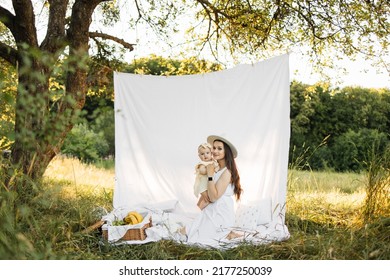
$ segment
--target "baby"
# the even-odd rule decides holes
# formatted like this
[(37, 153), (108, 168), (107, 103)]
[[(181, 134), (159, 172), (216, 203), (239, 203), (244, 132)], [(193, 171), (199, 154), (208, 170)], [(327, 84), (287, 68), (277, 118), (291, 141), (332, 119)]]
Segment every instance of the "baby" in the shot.
[(214, 164), (215, 171), (218, 171), (219, 167), (218, 162), (212, 158), (212, 148), (211, 144), (207, 143), (202, 143), (198, 148), (198, 155), (201, 161), (195, 166), (195, 171), (196, 177), (194, 185), (194, 192), (195, 196), (199, 198), (197, 205), (201, 210), (210, 203), (209, 202), (207, 191), (207, 185), (208, 181), (207, 172), (206, 166), (210, 164)]

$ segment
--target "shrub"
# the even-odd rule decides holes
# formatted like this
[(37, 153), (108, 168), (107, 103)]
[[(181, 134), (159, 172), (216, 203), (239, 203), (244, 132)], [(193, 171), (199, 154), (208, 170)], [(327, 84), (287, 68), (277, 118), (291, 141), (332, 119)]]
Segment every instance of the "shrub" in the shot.
[(327, 145), (322, 145), (324, 146), (319, 147), (312, 156), (309, 160), (310, 167), (314, 170), (327, 170), (332, 169), (332, 164), (333, 160), (332, 151)]
[(332, 145), (333, 165), (337, 171), (361, 171), (364, 167), (363, 162), (367, 161), (369, 153), (374, 149), (374, 152), (379, 154), (384, 153), (389, 141), (386, 134), (372, 129), (364, 129), (357, 131), (358, 132), (350, 130), (336, 138), (334, 144)]
[(100, 109), (100, 108), (95, 110), (96, 114), (96, 118), (92, 121), (91, 126), (92, 129), (95, 133), (102, 134), (103, 139), (104, 138), (108, 145), (106, 152), (100, 155), (104, 158), (115, 155), (115, 128), (114, 111), (112, 107), (107, 106)]
[(107, 153), (109, 147), (105, 138), (101, 135), (89, 129), (87, 125), (82, 123), (74, 126), (74, 127), (68, 135), (61, 150), (63, 154), (75, 157), (79, 159), (84, 162), (94, 162)]

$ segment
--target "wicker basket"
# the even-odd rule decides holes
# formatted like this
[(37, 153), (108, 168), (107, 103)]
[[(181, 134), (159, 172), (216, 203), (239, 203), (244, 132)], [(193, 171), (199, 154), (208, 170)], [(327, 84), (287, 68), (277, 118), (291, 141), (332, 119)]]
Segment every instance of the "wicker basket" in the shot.
[[(141, 228), (129, 228), (126, 232), (124, 236), (117, 241), (143, 240), (145, 240), (147, 236), (146, 233), (146, 229), (150, 227), (152, 227), (152, 219), (150, 215), (149, 220), (149, 222), (144, 224)], [(106, 240), (108, 240), (108, 228), (103, 228), (102, 233), (103, 238)], [(115, 228), (115, 226), (111, 226), (111, 228)]]

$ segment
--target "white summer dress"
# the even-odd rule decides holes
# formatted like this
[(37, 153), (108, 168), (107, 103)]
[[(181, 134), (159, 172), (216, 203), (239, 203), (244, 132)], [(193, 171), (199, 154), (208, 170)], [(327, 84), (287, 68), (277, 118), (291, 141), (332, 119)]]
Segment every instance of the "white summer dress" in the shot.
[[(187, 243), (193, 244), (217, 246), (220, 240), (224, 238), (230, 232), (230, 228), (234, 225), (235, 214), (234, 213), (234, 203), (233, 199), (234, 191), (234, 186), (230, 183), (227, 187), (225, 193), (216, 201), (206, 206), (191, 224), (187, 225), (187, 234), (188, 236)], [(216, 183), (226, 169), (226, 167), (215, 173), (213, 178)]]

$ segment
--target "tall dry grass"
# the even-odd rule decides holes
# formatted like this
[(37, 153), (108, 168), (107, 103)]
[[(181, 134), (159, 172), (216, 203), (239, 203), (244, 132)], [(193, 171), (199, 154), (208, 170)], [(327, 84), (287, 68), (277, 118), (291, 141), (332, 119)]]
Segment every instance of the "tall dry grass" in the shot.
[(63, 156), (56, 156), (51, 162), (45, 172), (44, 177), (48, 183), (50, 181), (64, 182), (60, 185), (64, 192), (67, 192), (68, 194), (84, 192), (84, 193), (99, 194), (103, 192), (113, 192), (115, 181), (115, 171), (113, 168), (109, 169), (99, 168), (92, 164), (86, 164), (75, 158), (70, 158)]
[(0, 193), (0, 210), (3, 220), (0, 226), (0, 259), (111, 259), (260, 259), (322, 260), (327, 259), (390, 259), (390, 218), (374, 219), (362, 223), (362, 210), (366, 202), (366, 174), (304, 171), (291, 169), (289, 173), (287, 201), (286, 223), (291, 235), (288, 241), (256, 246), (247, 244), (228, 250), (207, 250), (183, 245), (167, 240), (142, 245), (112, 246), (102, 240), (101, 233), (97, 230), (85, 234), (84, 230), (98, 219), (100, 214), (94, 210), (104, 208), (110, 211), (114, 184), (114, 169), (98, 168), (92, 165), (82, 164), (79, 160), (59, 157), (52, 162), (46, 172), (41, 194), (33, 198), (29, 205), (17, 205), (15, 212), (10, 206), (12, 193)]
[(111, 189), (114, 187), (115, 173), (114, 169), (107, 170), (107, 169), (98, 168), (92, 164), (86, 164), (75, 158), (70, 158), (63, 156), (57, 156), (52, 160), (47, 169), (43, 177), (59, 180), (63, 180), (70, 181), (76, 185), (85, 185), (93, 187), (106, 188)]
[(363, 209), (363, 217), (365, 222), (368, 222), (378, 217), (390, 217), (390, 147), (383, 155), (379, 155), (374, 152), (370, 154), (370, 160), (366, 163), (367, 167), (366, 190), (365, 202)]

